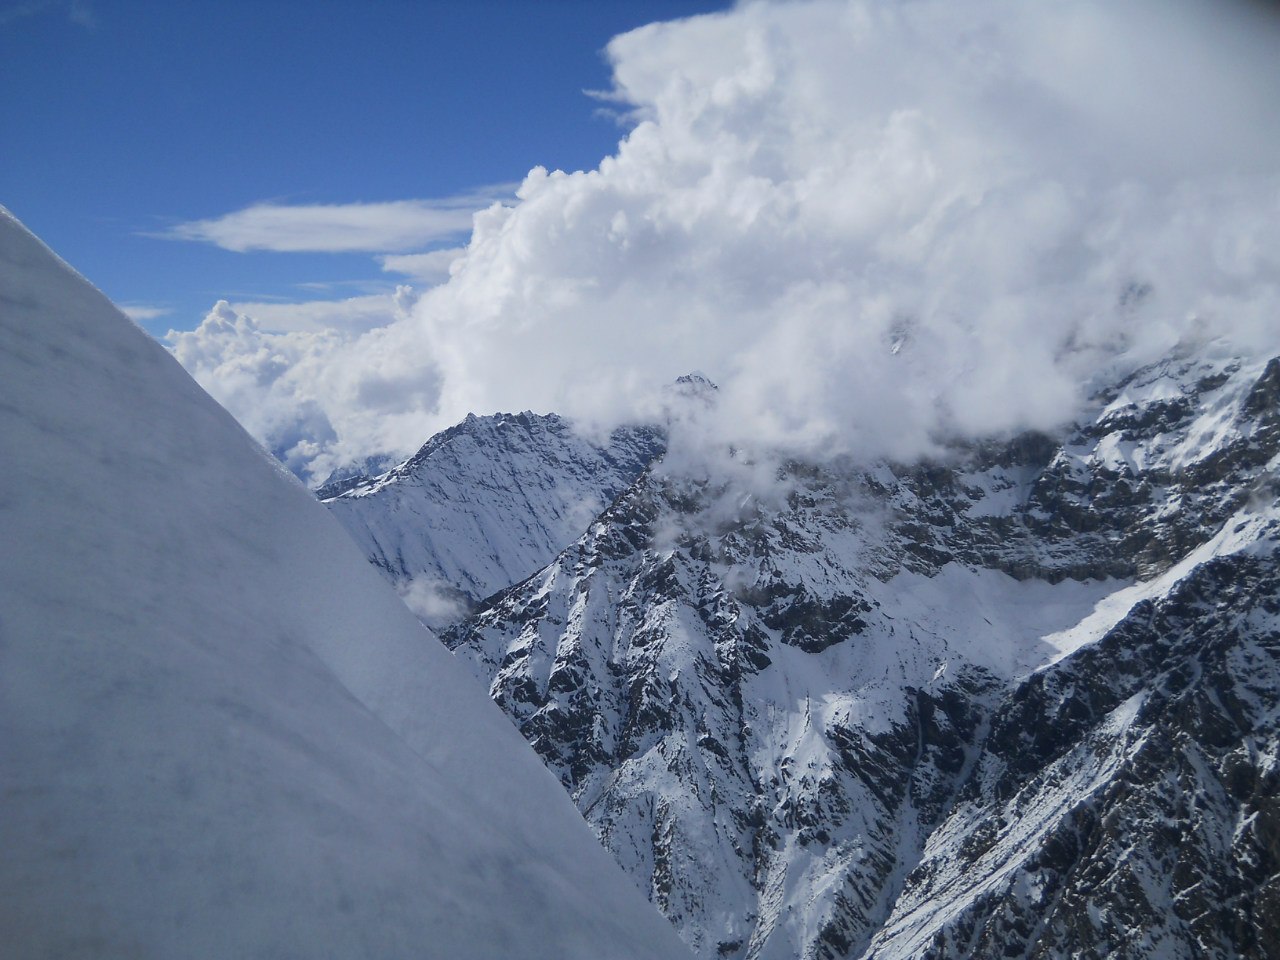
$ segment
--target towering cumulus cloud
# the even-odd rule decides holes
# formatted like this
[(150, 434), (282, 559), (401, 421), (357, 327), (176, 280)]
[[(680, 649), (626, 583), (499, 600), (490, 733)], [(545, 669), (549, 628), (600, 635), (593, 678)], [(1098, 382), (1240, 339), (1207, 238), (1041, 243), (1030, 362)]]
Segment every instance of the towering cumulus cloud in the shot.
[[(1141, 361), (1185, 338), (1229, 337), (1246, 350), (1280, 314), (1280, 139), (1272, 112), (1280, 97), (1280, 39), (1265, 6), (1245, 4), (973, 1), (751, 3), (722, 14), (641, 28), (609, 44), (615, 86), (608, 98), (631, 123), (615, 154), (587, 173), (531, 171), (512, 206), (496, 205), (477, 216), (471, 241), (445, 283), (427, 290), (404, 317), (360, 336), (310, 345), (307, 376), (343, 383), (340, 392), (310, 391), (330, 433), (306, 438), (314, 472), (397, 443), (407, 448), (471, 410), (550, 409), (606, 421), (643, 415), (656, 389), (680, 373), (700, 368), (722, 385), (715, 434), (725, 440), (900, 457), (926, 452), (949, 436), (1051, 426), (1070, 416), (1099, 368)], [(391, 427), (360, 437), (355, 428), (385, 416)], [(264, 349), (237, 332), (239, 352)], [(226, 323), (199, 336), (223, 337)]]

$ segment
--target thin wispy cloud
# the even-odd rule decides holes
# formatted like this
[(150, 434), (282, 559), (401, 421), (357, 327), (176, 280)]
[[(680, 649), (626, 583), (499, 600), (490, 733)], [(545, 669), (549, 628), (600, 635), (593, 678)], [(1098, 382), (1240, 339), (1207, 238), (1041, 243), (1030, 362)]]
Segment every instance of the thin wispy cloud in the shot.
[(465, 247), (451, 247), (425, 253), (388, 255), (379, 258), (383, 272), (394, 273), (427, 283), (435, 283), (448, 279), (451, 266), (465, 255)]
[(90, 4), (84, 0), (73, 0), (68, 7), (68, 17), (70, 21), (86, 29), (92, 30), (97, 28), (98, 24), (96, 13)]
[(91, 5), (83, 0), (26, 0), (26, 2), (11, 3), (0, 6), (0, 28), (13, 24), (44, 13), (61, 11), (65, 13), (68, 21), (82, 28), (91, 30), (97, 27), (97, 18)]
[(159, 318), (168, 315), (172, 312), (170, 308), (156, 305), (131, 303), (116, 304), (120, 310), (131, 319), (138, 323)]
[[(386, 282), (367, 278), (329, 279), (325, 280), (297, 282), (292, 287), (311, 295), (333, 294), (342, 291), (348, 291), (348, 295), (386, 293)], [(267, 299), (282, 300), (296, 299), (296, 297), (284, 297), (274, 296)], [(225, 298), (234, 301), (241, 298), (237, 296), (229, 296)]]
[(499, 185), (479, 191), (444, 198), (365, 203), (296, 205), (261, 203), (217, 217), (180, 223), (154, 236), (170, 239), (209, 243), (234, 252), (265, 251), (281, 252), (374, 253), (395, 253), (415, 250), (464, 237), (471, 229), (474, 214), (513, 194), (512, 185)]
[(234, 301), (228, 306), (237, 314), (252, 317), (259, 330), (274, 333), (313, 331), (344, 331), (348, 333), (360, 333), (392, 322), (403, 315), (415, 298), (411, 287), (402, 286), (389, 293), (365, 295), (334, 300), (315, 300), (296, 302)]
[(8, 4), (0, 8), (0, 27), (6, 26), (42, 12), (50, 7), (50, 2), (25, 2)]

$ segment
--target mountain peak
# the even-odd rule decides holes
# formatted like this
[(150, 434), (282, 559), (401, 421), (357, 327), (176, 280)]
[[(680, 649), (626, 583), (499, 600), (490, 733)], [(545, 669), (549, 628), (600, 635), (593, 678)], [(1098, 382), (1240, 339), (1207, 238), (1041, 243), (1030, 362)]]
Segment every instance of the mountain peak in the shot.
[(600, 511), (637, 478), (664, 449), (664, 437), (656, 428), (619, 427), (602, 443), (581, 435), (568, 419), (525, 412), (518, 414), (473, 415), (431, 438), (412, 457), (384, 474), (348, 486), (327, 504), (376, 566), (383, 571), (409, 605), (427, 624), (442, 628), (460, 619), (480, 600), (536, 571), (577, 538)]

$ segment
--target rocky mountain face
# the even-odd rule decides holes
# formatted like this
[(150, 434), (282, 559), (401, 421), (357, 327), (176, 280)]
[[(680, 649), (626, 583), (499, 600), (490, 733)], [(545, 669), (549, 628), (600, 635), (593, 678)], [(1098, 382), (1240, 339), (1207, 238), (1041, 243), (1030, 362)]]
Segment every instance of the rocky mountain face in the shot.
[(1020, 684), (997, 703), (977, 766), (944, 821), (934, 830), (890, 917), (868, 952), (881, 957), (972, 956), (1274, 957), (1280, 954), (1280, 775), (1277, 765), (1280, 604), (1276, 563), (1277, 528), (1273, 518), (1239, 521), (1251, 542), (1242, 549), (1204, 559), (1157, 595), (1140, 601), (1099, 640)]
[[(959, 445), (947, 457), (919, 465), (783, 462), (765, 487), (694, 475), (669, 460), (643, 468), (582, 533), (533, 574), (493, 595), (444, 635), (560, 779), (606, 846), (703, 958), (1058, 956), (1274, 957), (1280, 940), (1280, 597), (1280, 363), (1215, 358), (1211, 344), (1143, 369), (1098, 396), (1092, 417), (1058, 437), (1035, 435)], [(457, 496), (498, 496), (470, 479), (488, 469), (483, 458), (450, 468)], [(494, 521), (525, 530), (530, 507), (502, 505)], [(559, 489), (562, 463), (541, 466), (544, 487)], [(368, 529), (382, 532), (399, 524), (388, 507)], [(385, 568), (386, 546), (366, 551)]]
[(664, 446), (663, 432), (649, 428), (620, 428), (599, 444), (581, 436), (561, 417), (525, 414), (472, 417), (432, 438), (413, 457), (386, 473), (375, 476), (360, 475), (326, 485), (317, 492), (365, 552), (429, 626), (447, 625), (464, 615), (479, 600), (541, 568), (573, 541), (599, 512), (634, 481)]

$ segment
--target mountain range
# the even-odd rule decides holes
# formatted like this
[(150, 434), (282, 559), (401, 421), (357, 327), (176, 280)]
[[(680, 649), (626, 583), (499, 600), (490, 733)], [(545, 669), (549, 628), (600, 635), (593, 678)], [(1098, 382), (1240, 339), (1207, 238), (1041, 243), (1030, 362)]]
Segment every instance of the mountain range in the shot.
[[(1099, 385), (1084, 416), (1060, 431), (951, 442), (939, 456), (913, 463), (775, 458), (764, 485), (698, 469), (663, 449), (664, 427), (634, 428), (604, 443), (575, 439), (562, 418), (529, 414), (474, 417), (435, 438), (405, 464), (326, 500), (373, 562), (400, 588), (421, 578), (457, 584), (466, 602), (434, 613), (442, 638), (522, 731), (613, 855), (702, 958), (1280, 957), (1280, 576), (1280, 359), (1236, 357), (1222, 342), (1184, 342), (1163, 359)], [(609, 502), (585, 524), (586, 505)]]

